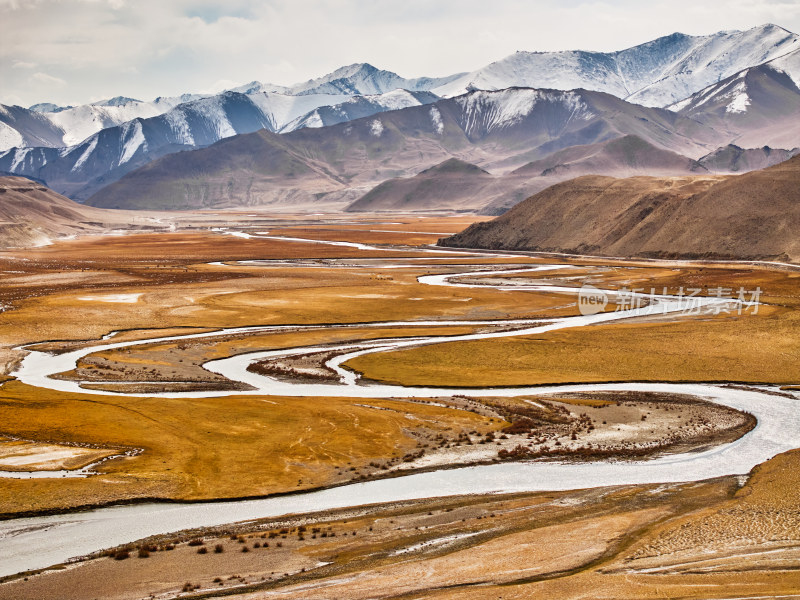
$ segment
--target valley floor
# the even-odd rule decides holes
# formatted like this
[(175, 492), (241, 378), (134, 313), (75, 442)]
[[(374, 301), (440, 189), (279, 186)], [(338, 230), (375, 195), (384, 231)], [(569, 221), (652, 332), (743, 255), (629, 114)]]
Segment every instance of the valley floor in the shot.
[[(429, 245), (475, 220), (470, 216), (349, 215), (301, 217), (239, 214), (235, 228), (224, 224), (226, 214), (194, 217), (176, 232), (86, 237), (36, 249), (0, 251), (0, 515), (0, 599), (185, 597), (398, 598), (408, 597), (519, 598), (800, 598), (800, 502), (796, 446), (776, 446), (748, 476), (735, 470), (699, 482), (681, 482), (681, 459), (746, 447), (759, 428), (746, 405), (724, 406), (673, 384), (712, 384), (722, 395), (759, 397), (762, 406), (799, 403), (800, 269), (777, 265), (617, 260), (432, 249)], [(497, 466), (521, 460), (582, 465), (675, 460), (671, 483), (605, 484), (575, 491), (535, 491), (508, 481), (495, 489), (508, 493), (398, 499), (365, 507), (355, 491), (349, 507), (231, 524), (224, 520), (179, 533), (171, 529), (75, 551), (57, 560), (55, 533), (39, 532), (42, 515), (123, 502), (232, 500), (299, 492), (470, 465)], [(618, 317), (610, 304), (595, 322), (580, 321), (575, 291), (586, 283), (618, 295), (623, 288), (670, 294), (693, 287), (709, 302), (696, 312), (642, 310)], [(761, 289), (759, 309), (713, 304), (714, 290)], [(77, 554), (90, 557), (55, 569), (34, 572)], [(30, 542), (24, 560), (2, 553), (6, 549)], [(33, 519), (15, 530), (15, 518)]]

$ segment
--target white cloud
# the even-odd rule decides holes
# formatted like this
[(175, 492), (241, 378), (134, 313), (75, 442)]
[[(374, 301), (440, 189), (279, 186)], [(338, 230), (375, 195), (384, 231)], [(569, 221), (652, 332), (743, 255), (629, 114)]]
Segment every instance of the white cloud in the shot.
[(13, 69), (32, 69), (37, 67), (37, 64), (35, 63), (23, 61), (15, 61), (12, 66)]
[(68, 83), (66, 81), (60, 78), (41, 72), (37, 72), (32, 75), (30, 79), (34, 82), (49, 85), (64, 86)]

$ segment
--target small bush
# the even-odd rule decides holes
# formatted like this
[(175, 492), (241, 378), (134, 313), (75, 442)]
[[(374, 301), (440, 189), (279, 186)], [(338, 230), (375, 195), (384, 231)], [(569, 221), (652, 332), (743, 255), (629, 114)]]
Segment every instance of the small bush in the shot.
[(203, 547), (199, 547), (197, 551), (198, 554), (207, 554), (208, 550), (205, 546), (201, 546)]
[(124, 560), (130, 558), (130, 552), (127, 550), (120, 550), (116, 552), (115, 552), (113, 556), (114, 560)]
[(218, 554), (224, 552), (224, 548), (222, 544), (216, 544), (214, 548), (214, 552)]
[(195, 538), (188, 542), (188, 545), (193, 547), (200, 546), (204, 545), (205, 543), (203, 539), (199, 538)]
[(150, 551), (146, 548), (140, 548), (137, 555), (139, 559), (145, 558), (149, 558), (150, 556)]

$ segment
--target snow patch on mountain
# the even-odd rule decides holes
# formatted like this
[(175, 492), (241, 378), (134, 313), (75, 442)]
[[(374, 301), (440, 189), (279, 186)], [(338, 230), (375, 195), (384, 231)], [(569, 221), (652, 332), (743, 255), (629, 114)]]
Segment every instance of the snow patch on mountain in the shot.
[(72, 106), (60, 106), (53, 103), (41, 103), (35, 104), (29, 107), (29, 110), (40, 113), (54, 113), (63, 111), (74, 107)]
[(236, 135), (236, 131), (229, 121), (227, 113), (224, 109), (222, 97), (218, 96), (193, 103), (191, 108), (196, 112), (204, 117), (216, 133), (218, 139), (229, 137)]
[(309, 128), (320, 128), (325, 126), (321, 116), (317, 110), (316, 110), (306, 117), (304, 121), (303, 126)]
[(435, 102), (440, 98), (429, 92), (413, 92), (406, 90), (394, 90), (384, 94), (348, 97), (345, 101), (337, 104), (321, 106), (281, 127), (278, 132), (284, 133), (307, 127), (315, 128), (337, 124), (360, 118), (364, 118), (390, 110), (398, 110)]
[(94, 135), (90, 142), (81, 155), (72, 167), (71, 171), (74, 172), (78, 171), (81, 167), (89, 158), (94, 151), (97, 146), (98, 140), (98, 136)]
[(367, 63), (357, 63), (342, 67), (322, 77), (314, 79), (285, 88), (285, 93), (295, 95), (318, 94), (341, 94), (366, 96), (371, 95), (381, 95), (394, 90), (401, 89), (412, 91), (428, 91), (434, 88), (444, 85), (464, 74), (457, 74), (440, 78), (434, 78), (424, 77), (412, 79), (406, 79), (392, 72), (379, 69)]
[(132, 105), (137, 104), (142, 104), (142, 101), (136, 99), (120, 96), (118, 96), (113, 98), (105, 100), (100, 101), (93, 103), (95, 106), (114, 107), (120, 107)]
[(122, 124), (137, 118), (146, 118), (161, 114), (172, 106), (157, 106), (153, 103), (131, 102), (126, 104), (105, 106), (92, 104), (79, 106), (56, 113), (49, 113), (45, 115), (53, 123), (64, 130), (63, 143), (70, 146), (78, 144), (99, 131), (106, 128)]
[(0, 150), (11, 148), (22, 145), (24, 141), (22, 135), (15, 129), (4, 123), (0, 122)]
[(800, 87), (800, 47), (799, 49), (767, 63), (767, 65), (778, 71), (787, 75), (799, 89)]
[(247, 96), (266, 115), (271, 119), (274, 131), (282, 130), (292, 121), (309, 113), (320, 107), (334, 105), (350, 100), (350, 95), (338, 94), (309, 94), (298, 96), (266, 92), (251, 93)]
[(15, 172), (22, 165), (26, 158), (31, 152), (34, 149), (30, 148), (16, 148), (11, 151), (14, 152), (14, 157), (11, 164), (10, 172)]
[(122, 139), (123, 141), (123, 150), (119, 164), (123, 165), (133, 158), (138, 149), (142, 147), (146, 150), (146, 141), (142, 129), (141, 121), (137, 120), (130, 123), (126, 123), (123, 127)]
[(493, 63), (443, 87), (432, 89), (434, 93), (444, 96), (453, 96), (462, 94), (472, 90), (497, 90), (512, 87), (528, 87), (564, 90), (580, 88), (598, 89), (624, 98), (630, 93), (619, 76), (617, 65), (611, 56), (601, 53), (574, 51), (547, 53), (519, 52)]
[(435, 132), (439, 135), (443, 134), (444, 127), (442, 118), (441, 113), (436, 106), (432, 106), (429, 112), (432, 123), (434, 127)]
[(465, 131), (469, 134), (475, 133), (479, 128), (488, 132), (513, 125), (528, 116), (534, 109), (538, 103), (543, 101), (560, 104), (569, 110), (572, 118), (587, 120), (594, 116), (576, 92), (564, 92), (546, 91), (523, 88), (515, 88), (493, 92), (478, 91), (455, 99), (462, 108), (465, 121)]
[(190, 146), (195, 144), (195, 140), (192, 134), (191, 129), (186, 117), (185, 111), (179, 107), (164, 113), (163, 117), (168, 124), (175, 137), (177, 142)]
[(741, 113), (746, 112), (747, 108), (750, 104), (750, 100), (747, 91), (747, 87), (745, 81), (739, 81), (729, 93), (723, 96), (727, 98), (733, 98), (726, 108), (726, 113)]
[[(365, 99), (374, 102), (379, 103), (383, 109), (388, 111), (393, 110), (398, 110), (414, 106), (419, 106), (420, 102), (412, 93), (404, 89), (397, 89), (375, 96), (365, 96)], [(348, 101), (352, 102), (356, 101), (356, 98), (352, 98)]]
[(384, 127), (382, 123), (379, 119), (374, 119), (370, 124), (370, 133), (376, 137), (380, 137), (384, 131)]
[(800, 49), (800, 36), (774, 25), (769, 24), (744, 31), (725, 31), (707, 36), (691, 37), (692, 45), (679, 59), (665, 64), (662, 72), (656, 80), (630, 95), (627, 100), (647, 106), (667, 106), (688, 97), (706, 87), (729, 77), (747, 68), (759, 65)]

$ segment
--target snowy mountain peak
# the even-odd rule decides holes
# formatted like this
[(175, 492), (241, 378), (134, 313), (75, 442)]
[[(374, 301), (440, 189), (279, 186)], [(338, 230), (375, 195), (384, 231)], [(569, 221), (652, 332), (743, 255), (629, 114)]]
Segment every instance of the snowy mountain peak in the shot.
[(141, 101), (136, 99), (121, 96), (117, 96), (113, 98), (92, 103), (95, 106), (118, 107), (124, 106), (135, 103), (142, 103)]
[(352, 77), (359, 75), (370, 75), (379, 71), (379, 69), (368, 63), (355, 63), (338, 68), (331, 73), (315, 80), (309, 80), (309, 82), (318, 81), (330, 81), (343, 78)]
[(323, 77), (312, 79), (303, 83), (295, 85), (290, 88), (293, 94), (302, 95), (316, 93), (347, 93), (357, 95), (369, 95), (380, 94), (404, 86), (405, 81), (395, 73), (381, 70), (367, 63), (356, 63), (339, 68)]
[(745, 68), (758, 65), (791, 52), (800, 47), (800, 36), (772, 24), (768, 24), (745, 31), (722, 31), (705, 37), (675, 33), (627, 49), (609, 53), (581, 51), (539, 52), (518, 52), (431, 90), (441, 96), (456, 96), (473, 89), (497, 90), (514, 86), (565, 90), (581, 88), (609, 93), (638, 104), (663, 107), (674, 103)]
[(72, 108), (72, 106), (59, 106), (53, 103), (39, 103), (31, 106), (29, 108), (32, 112), (41, 113), (55, 113)]

